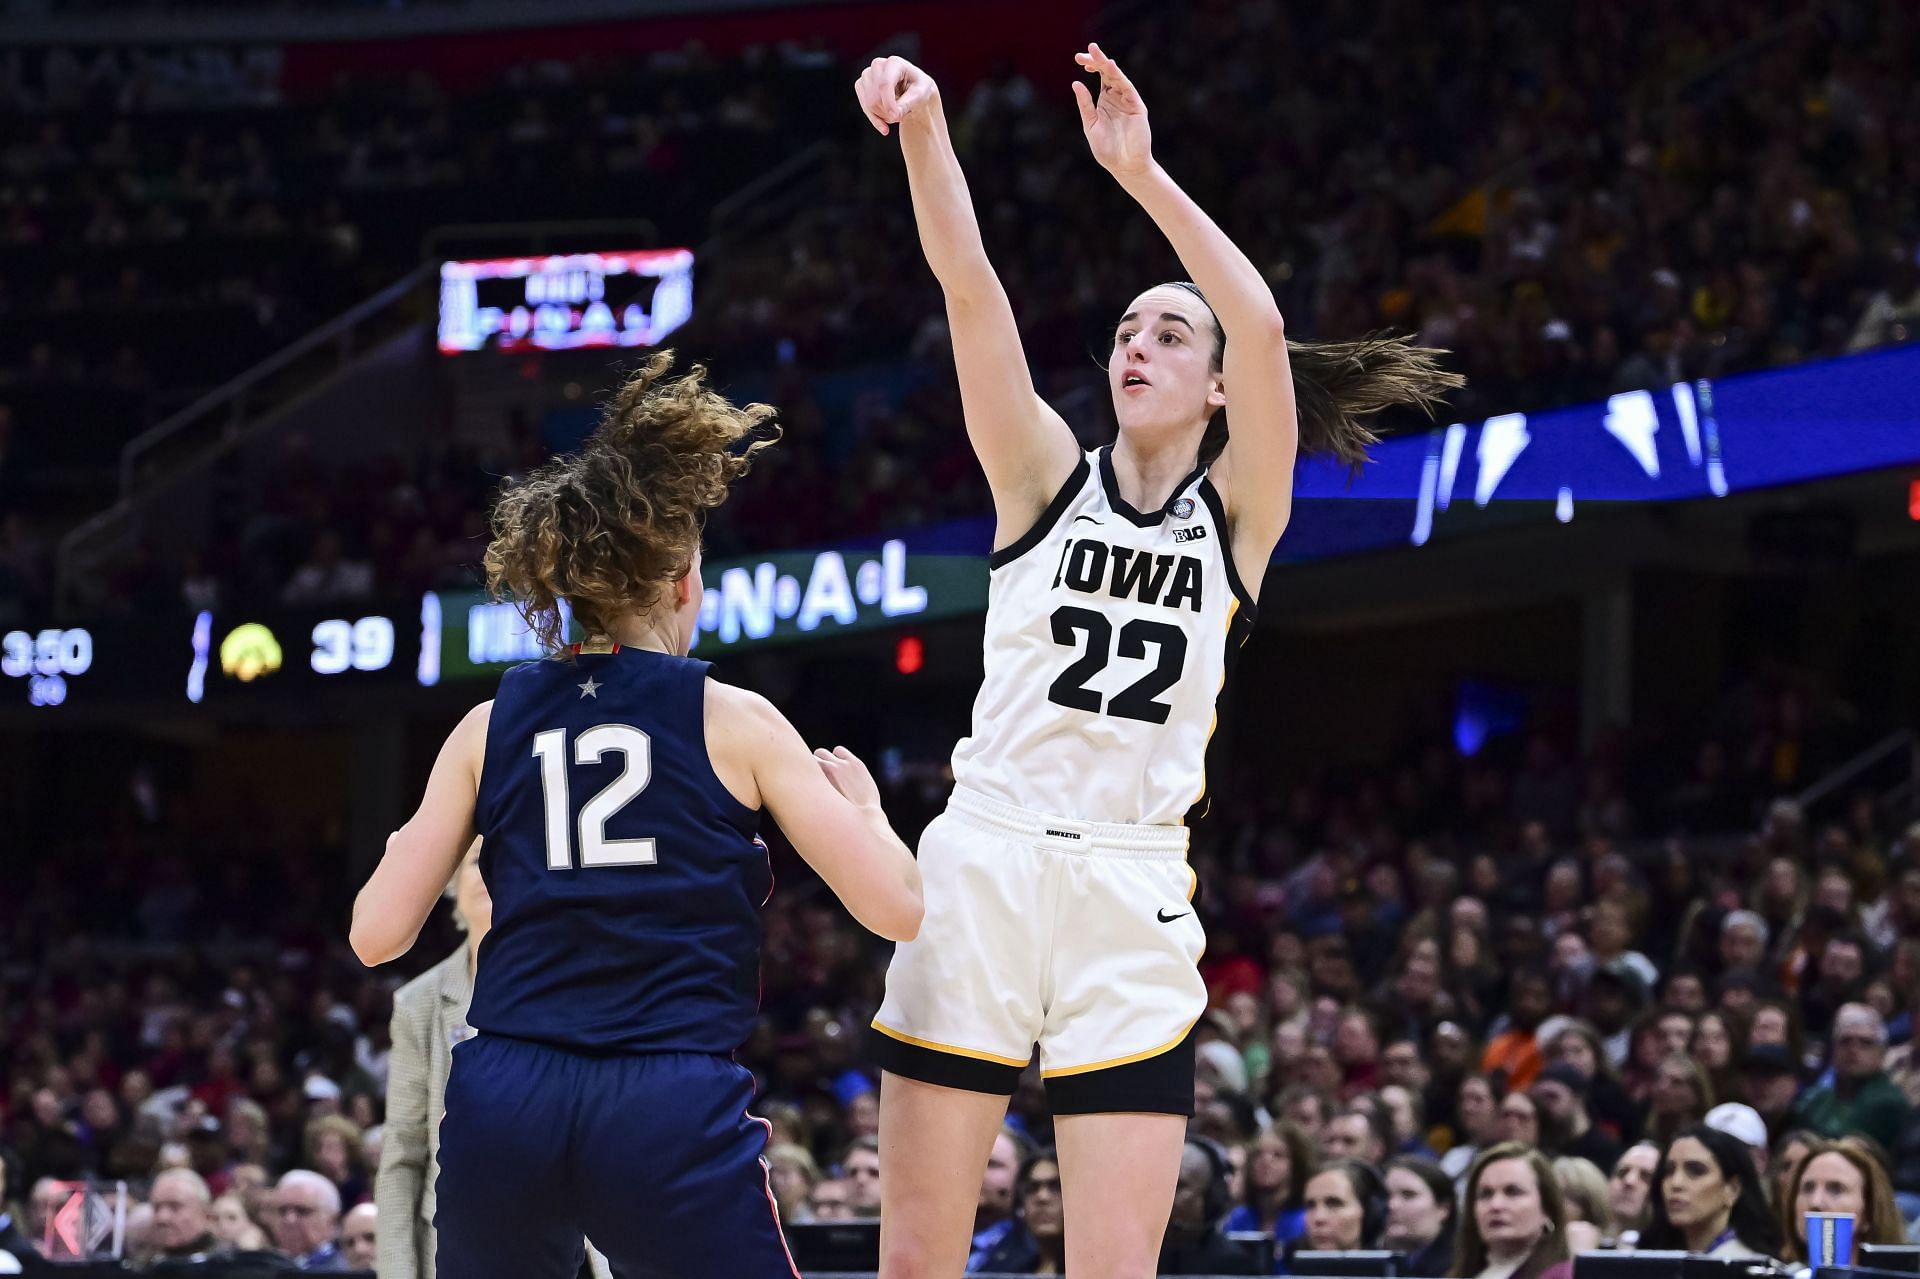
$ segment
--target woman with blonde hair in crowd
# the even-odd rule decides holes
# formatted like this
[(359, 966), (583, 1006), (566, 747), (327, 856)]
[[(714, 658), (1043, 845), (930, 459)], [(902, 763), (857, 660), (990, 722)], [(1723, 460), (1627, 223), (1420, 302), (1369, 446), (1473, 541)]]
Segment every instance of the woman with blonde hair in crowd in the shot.
[(813, 1189), (820, 1179), (821, 1172), (811, 1153), (801, 1146), (790, 1143), (779, 1143), (769, 1146), (763, 1157), (769, 1168), (769, 1184), (784, 1223), (810, 1220), (809, 1200)]
[(335, 1185), (344, 1208), (349, 1208), (368, 1198), (371, 1188), (362, 1157), (363, 1134), (358, 1124), (343, 1115), (325, 1115), (310, 1121), (306, 1126), (303, 1144), (307, 1167), (319, 1172)]
[(1566, 1211), (1563, 1194), (1548, 1162), (1538, 1151), (1516, 1143), (1501, 1143), (1481, 1153), (1470, 1170), (1462, 1204), (1452, 1275), (1457, 1279), (1570, 1279), (1571, 1267), (1566, 1228)]
[(1566, 1204), (1568, 1248), (1574, 1254), (1598, 1248), (1616, 1236), (1616, 1224), (1612, 1212), (1607, 1175), (1596, 1165), (1586, 1158), (1563, 1156), (1553, 1160), (1551, 1166)]
[(1778, 1206), (1782, 1236), (1785, 1241), (1783, 1260), (1804, 1264), (1810, 1262), (1805, 1223), (1807, 1213), (1845, 1213), (1855, 1218), (1852, 1256), (1836, 1259), (1839, 1265), (1856, 1265), (1862, 1244), (1889, 1245), (1906, 1243), (1905, 1221), (1899, 1212), (1888, 1172), (1863, 1143), (1850, 1138), (1816, 1144), (1799, 1168), (1786, 1196)]

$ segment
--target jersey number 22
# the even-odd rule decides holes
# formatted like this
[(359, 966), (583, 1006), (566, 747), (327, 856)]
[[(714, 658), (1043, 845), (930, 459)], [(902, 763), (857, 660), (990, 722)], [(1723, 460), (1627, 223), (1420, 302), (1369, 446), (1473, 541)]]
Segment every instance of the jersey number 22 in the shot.
[(598, 763), (606, 753), (618, 752), (625, 762), (620, 774), (581, 807), (577, 822), (579, 858), (576, 864), (565, 729), (552, 729), (536, 733), (532, 754), (539, 761), (544, 805), (548, 869), (562, 869), (645, 866), (657, 863), (654, 838), (609, 839), (605, 829), (607, 822), (646, 788), (651, 779), (651, 740), (645, 732), (627, 725), (603, 723), (578, 734), (573, 743), (573, 762), (582, 765)]
[(1166, 724), (1173, 707), (1157, 698), (1181, 679), (1187, 648), (1186, 634), (1174, 625), (1142, 619), (1129, 620), (1120, 630), (1116, 650), (1112, 625), (1104, 614), (1077, 606), (1061, 606), (1051, 617), (1052, 638), (1060, 646), (1077, 647), (1076, 634), (1086, 635), (1085, 651), (1049, 686), (1048, 699), (1058, 705), (1094, 713), (1102, 711), (1103, 700), (1099, 692), (1086, 686), (1088, 680), (1106, 667), (1114, 654), (1125, 659), (1146, 659), (1149, 645), (1155, 650), (1155, 666), (1133, 684), (1104, 702), (1107, 714), (1154, 724)]

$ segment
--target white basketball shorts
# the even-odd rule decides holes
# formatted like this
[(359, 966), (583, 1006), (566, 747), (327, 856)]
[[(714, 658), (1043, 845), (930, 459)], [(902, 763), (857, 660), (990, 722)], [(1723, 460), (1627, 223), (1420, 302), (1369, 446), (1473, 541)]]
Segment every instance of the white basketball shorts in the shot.
[(1191, 1114), (1193, 1106), (1192, 1028), (1206, 1008), (1207, 992), (1196, 968), (1206, 940), (1191, 903), (1195, 879), (1185, 859), (1188, 832), (1185, 827), (1091, 823), (1030, 812), (965, 789), (956, 789), (946, 810), (927, 827), (918, 847), (927, 910), (917, 938), (898, 947), (888, 972), (885, 999), (873, 1023), (880, 1065), (896, 1074), (943, 1086), (1010, 1095), (1037, 1048), (1041, 1073), (1055, 1114), (1131, 1111)]

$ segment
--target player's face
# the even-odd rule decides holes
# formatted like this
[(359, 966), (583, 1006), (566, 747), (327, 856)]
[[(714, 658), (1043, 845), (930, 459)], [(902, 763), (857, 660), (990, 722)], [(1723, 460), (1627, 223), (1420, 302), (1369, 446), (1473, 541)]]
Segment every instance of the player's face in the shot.
[(1205, 304), (1189, 290), (1160, 285), (1134, 298), (1114, 329), (1107, 364), (1111, 392), (1121, 430), (1176, 431), (1201, 428), (1225, 402), (1224, 386), (1212, 363), (1216, 337), (1215, 321)]

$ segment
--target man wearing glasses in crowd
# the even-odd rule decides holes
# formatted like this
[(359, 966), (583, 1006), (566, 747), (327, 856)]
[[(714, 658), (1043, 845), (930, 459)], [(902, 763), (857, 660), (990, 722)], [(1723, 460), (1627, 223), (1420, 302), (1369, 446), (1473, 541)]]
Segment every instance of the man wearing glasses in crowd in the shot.
[(337, 1244), (341, 1207), (337, 1188), (320, 1173), (297, 1169), (280, 1178), (270, 1209), (270, 1222), (276, 1248), (301, 1271), (330, 1272), (345, 1269)]

